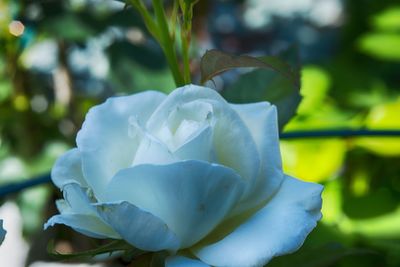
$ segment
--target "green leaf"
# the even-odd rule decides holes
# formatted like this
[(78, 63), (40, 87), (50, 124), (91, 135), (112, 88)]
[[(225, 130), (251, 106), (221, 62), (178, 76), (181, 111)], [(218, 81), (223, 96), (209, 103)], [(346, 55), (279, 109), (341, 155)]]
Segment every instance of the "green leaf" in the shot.
[(400, 30), (400, 6), (395, 6), (397, 7), (392, 7), (385, 10), (373, 18), (372, 22), (374, 26), (378, 29), (386, 31), (392, 31)]
[(206, 52), (201, 61), (201, 79), (202, 83), (228, 70), (236, 68), (260, 68), (244, 74), (234, 83), (223, 89), (222, 95), (229, 101), (236, 103), (243, 103), (263, 101), (268, 101), (276, 105), (278, 109), (278, 117), (280, 129), (293, 117), (301, 100), (300, 89), (300, 72), (297, 62), (290, 64), (281, 58), (293, 58), (294, 53), (297, 59), (297, 49), (289, 49), (279, 56), (273, 56), (253, 57), (245, 55), (239, 56), (232, 55), (216, 50), (210, 50)]
[(193, 8), (196, 3), (200, 1), (198, 0), (179, 0), (179, 2), (183, 16), (184, 23), (191, 23), (191, 22), (193, 15)]
[[(108, 47), (106, 51), (110, 58), (112, 68), (117, 68), (120, 63), (125, 60), (137, 63), (149, 69), (154, 70), (163, 70), (166, 66), (166, 62), (161, 50), (157, 47), (153, 47), (144, 45), (139, 45), (133, 44), (126, 40), (117, 41), (112, 44)], [(129, 70), (132, 72), (135, 70)]]
[(400, 62), (400, 34), (392, 33), (370, 33), (370, 34), (363, 35), (359, 41), (359, 46), (361, 51), (374, 57), (383, 60), (393, 61)]
[(291, 82), (283, 77), (265, 69), (258, 69), (242, 75), (238, 79), (235, 83), (225, 88), (221, 93), (222, 95), (227, 101), (235, 103), (244, 103), (264, 101), (268, 101), (277, 106), (278, 112), (278, 116), (279, 128), (282, 129), (286, 124), (295, 114), (301, 99), (301, 96), (298, 89), (292, 86)]
[[(392, 230), (396, 229), (396, 231), (391, 231), (392, 235), (398, 234), (400, 226), (398, 222), (400, 222), (400, 218), (397, 213), (396, 216), (387, 216), (396, 211), (397, 205), (397, 200), (391, 193), (389, 189), (382, 187), (384, 188), (379, 188), (374, 191), (360, 197), (348, 194), (344, 196), (343, 210), (349, 218), (356, 220), (364, 220), (362, 224), (355, 228), (360, 232), (369, 227), (368, 226), (367, 219), (371, 220), (373, 227), (368, 228), (378, 231), (383, 229), (387, 231), (391, 220), (384, 220), (379, 218), (386, 218), (384, 217), (395, 218), (392, 222), (394, 222)], [(384, 226), (386, 227), (377, 227), (380, 225)], [(368, 207), (368, 209), (362, 208), (364, 207)]]
[(58, 38), (75, 41), (83, 41), (90, 37), (94, 35), (94, 30), (81, 20), (80, 20), (78, 16), (71, 14), (67, 14), (59, 17), (53, 18), (48, 20), (48, 24), (44, 25), (44, 30), (48, 32), (52, 35)]
[(369, 250), (365, 249), (349, 248), (342, 247), (336, 244), (327, 244), (327, 245), (314, 248), (305, 249), (304, 248), (293, 254), (275, 258), (267, 266), (274, 267), (310, 267), (333, 266), (338, 266), (338, 264), (343, 258), (348, 257), (355, 257), (358, 259), (376, 254), (376, 252)]
[(314, 113), (317, 108), (324, 104), (324, 100), (327, 94), (331, 81), (328, 73), (322, 69), (316, 66), (305, 66), (302, 70), (302, 81), (300, 93), (303, 98), (301, 104), (299, 105), (298, 112), (300, 114), (310, 114)]
[[(400, 122), (399, 118), (400, 110), (400, 98), (398, 98), (397, 101), (393, 101), (386, 103), (375, 105), (369, 112), (365, 119), (364, 123), (364, 127), (371, 129), (400, 129)], [(394, 137), (373, 137), (375, 138), (367, 137), (363, 137), (355, 139), (355, 144), (368, 150), (376, 154), (381, 156), (392, 157), (400, 156), (400, 143), (398, 138)]]
[[(372, 238), (395, 239), (399, 240), (400, 236), (400, 209), (398, 206), (394, 211), (380, 216), (376, 216), (366, 219), (358, 219), (350, 220), (349, 224), (353, 232), (364, 236)], [(376, 203), (385, 208), (388, 203), (383, 200), (376, 198), (378, 197), (373, 196), (375, 201), (382, 201)], [(378, 205), (374, 203), (372, 199), (369, 201), (365, 201), (364, 207), (368, 206), (368, 210), (370, 208), (369, 204)], [(391, 200), (393, 207), (397, 203), (393, 203), (396, 200)], [(351, 199), (347, 199), (344, 201), (351, 201)], [(383, 198), (387, 197), (381, 196)], [(388, 193), (388, 191), (385, 192)], [(360, 206), (357, 207), (360, 208)]]
[(123, 256), (136, 257), (145, 253), (145, 252), (133, 247), (129, 244), (122, 240), (115, 240), (111, 242), (102, 246), (97, 247), (97, 248), (81, 252), (74, 253), (68, 254), (62, 254), (56, 251), (54, 245), (54, 241), (49, 242), (47, 250), (50, 255), (54, 258), (58, 260), (91, 260), (94, 256), (104, 254), (110, 254), (114, 252), (122, 252)]
[[(282, 155), (284, 172), (295, 177), (299, 177), (301, 180), (320, 183), (329, 179), (335, 176), (343, 165), (346, 151), (346, 142), (340, 139), (318, 139), (314, 140), (301, 140), (281, 141), (280, 146)], [(318, 168), (314, 168), (314, 166), (318, 166)]]
[(284, 61), (280, 57), (274, 56), (252, 57), (251, 56), (243, 55), (238, 56), (229, 54), (218, 50), (213, 49), (206, 52), (201, 59), (201, 84), (226, 71), (237, 68), (264, 68), (271, 69), (283, 75), (293, 84), (295, 88), (299, 88), (300, 84), (298, 66), (293, 67)]

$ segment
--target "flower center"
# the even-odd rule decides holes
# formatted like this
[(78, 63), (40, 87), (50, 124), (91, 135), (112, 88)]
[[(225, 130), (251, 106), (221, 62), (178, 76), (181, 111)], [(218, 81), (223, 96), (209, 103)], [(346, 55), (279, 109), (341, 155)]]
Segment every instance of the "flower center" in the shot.
[(166, 144), (171, 151), (175, 151), (177, 149), (183, 144), (192, 138), (204, 128), (210, 126), (213, 115), (213, 109), (211, 104), (203, 101), (196, 100), (191, 102), (180, 105), (175, 107), (168, 116), (167, 120), (155, 135), (164, 143)]

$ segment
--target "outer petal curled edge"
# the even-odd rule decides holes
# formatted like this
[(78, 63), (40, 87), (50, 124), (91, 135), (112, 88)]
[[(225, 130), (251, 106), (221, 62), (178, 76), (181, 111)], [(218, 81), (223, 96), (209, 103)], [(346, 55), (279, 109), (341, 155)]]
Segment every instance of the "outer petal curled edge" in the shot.
[(215, 266), (262, 266), (269, 262), (273, 257), (293, 252), (300, 248), (307, 236), (316, 225), (318, 220), (322, 217), (320, 210), (322, 204), (321, 195), (323, 187), (317, 184), (303, 182), (289, 176), (286, 176), (284, 181), (276, 195), (272, 199), (266, 206), (254, 214), (250, 218), (221, 240), (211, 244), (194, 247), (192, 251), (205, 263)]
[(95, 205), (100, 215), (107, 223), (111, 225), (114, 230), (126, 241), (135, 247), (147, 251), (158, 251), (165, 250), (176, 251), (180, 246), (180, 241), (177, 237), (163, 221), (159, 218), (150, 213), (143, 210), (125, 201), (112, 203), (99, 203)]

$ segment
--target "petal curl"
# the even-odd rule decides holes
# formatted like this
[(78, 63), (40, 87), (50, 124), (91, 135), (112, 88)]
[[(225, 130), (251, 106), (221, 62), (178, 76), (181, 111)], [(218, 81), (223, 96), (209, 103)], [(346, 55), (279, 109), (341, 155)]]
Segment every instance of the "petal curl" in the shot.
[(164, 221), (181, 240), (181, 248), (191, 246), (206, 235), (220, 223), (231, 210), (241, 196), (244, 184), (239, 176), (233, 170), (223, 166), (195, 160), (183, 161), (167, 165), (140, 165), (118, 172), (108, 186), (107, 196), (109, 201), (126, 200), (142, 209), (150, 212)]
[(214, 120), (212, 124), (214, 128), (213, 132), (216, 161), (222, 165), (227, 166), (235, 170), (245, 179), (253, 183), (259, 171), (259, 167), (260, 161), (256, 146), (249, 131), (244, 123), (239, 116), (223, 98), (214, 90), (204, 87), (192, 85), (187, 85), (173, 91), (154, 112), (147, 122), (147, 127), (150, 132), (155, 133), (159, 132), (161, 127), (160, 122), (164, 121), (168, 121), (169, 114), (181, 106), (186, 105), (191, 102), (201, 102), (211, 104), (213, 112), (212, 120)]
[(65, 184), (63, 188), (64, 199), (56, 202), (58, 210), (61, 214), (53, 216), (44, 226), (45, 229), (56, 224), (63, 224), (68, 226), (81, 233), (91, 237), (100, 238), (120, 238), (120, 236), (108, 225), (100, 218), (96, 210), (92, 205), (86, 190), (76, 183)]
[(278, 192), (266, 206), (253, 215), (233, 231), (222, 239), (214, 243), (193, 248), (193, 251), (197, 257), (208, 264), (215, 266), (262, 266), (270, 261), (273, 257), (293, 252), (297, 250), (303, 243), (306, 237), (316, 225), (321, 216), (320, 210), (322, 202), (321, 198), (322, 186), (317, 184), (303, 182), (291, 177), (286, 176)]
[(140, 249), (147, 251), (154, 251), (167, 250), (176, 251), (180, 245), (178, 238), (162, 220), (152, 214), (137, 207), (125, 201), (120, 202), (108, 203), (99, 203), (95, 205), (101, 217), (115, 229), (125, 241)]
[(93, 215), (97, 215), (96, 210), (92, 207), (91, 202), (88, 196), (88, 191), (83, 188), (77, 184), (75, 183), (70, 183), (72, 184), (68, 184), (63, 187), (63, 195), (65, 200), (65, 204), (69, 207), (70, 212), (75, 213)]
[[(176, 111), (180, 111), (182, 106), (188, 106), (198, 105), (203, 100), (212, 99), (227, 105), (227, 103), (216, 91), (209, 88), (200, 86), (192, 85), (188, 85), (178, 88), (170, 93), (162, 104), (158, 106), (146, 124), (148, 129), (157, 132), (161, 126), (160, 122), (166, 122), (170, 121), (173, 116)], [(205, 115), (212, 110), (208, 106), (206, 102), (201, 104), (202, 107), (199, 113), (191, 113), (192, 116), (200, 116), (200, 114), (205, 113)], [(170, 123), (174, 124), (175, 119)], [(183, 113), (178, 116), (184, 115)], [(178, 112), (177, 115), (182, 112)], [(189, 103), (193, 102), (193, 104)]]
[(232, 108), (238, 113), (250, 131), (259, 152), (261, 165), (260, 172), (254, 185), (250, 190), (252, 192), (247, 198), (242, 200), (241, 204), (237, 207), (234, 213), (238, 214), (248, 209), (264, 203), (278, 190), (281, 184), (284, 179), (282, 171), (282, 164), (279, 143), (279, 135), (277, 115), (277, 110), (275, 106), (267, 102), (258, 102), (260, 103), (242, 104), (231, 104)]
[(214, 153), (212, 143), (212, 138), (213, 132), (212, 128), (209, 126), (202, 129), (194, 136), (181, 145), (175, 152), (174, 150), (174, 155), (178, 158), (182, 160), (189, 159), (206, 161), (210, 162), (212, 158)]
[(135, 94), (130, 96), (109, 98), (105, 103), (91, 108), (86, 116), (85, 121), (77, 137), (77, 145), (82, 157), (83, 174), (86, 180), (98, 198), (102, 197), (107, 183), (118, 170), (125, 168), (131, 165), (138, 143), (129, 135), (129, 117), (135, 117), (140, 125), (144, 125), (151, 114), (160, 103), (164, 100), (165, 96), (163, 93), (152, 91)]
[(82, 170), (81, 157), (79, 150), (75, 148), (66, 152), (61, 156), (57, 160), (54, 165), (51, 172), (51, 178), (53, 182), (58, 188), (62, 189), (64, 185), (71, 183), (77, 183), (82, 186), (87, 187), (87, 184), (83, 176)]
[(168, 116), (165, 126), (168, 128), (172, 135), (172, 138), (169, 140), (162, 135), (159, 135), (161, 139), (165, 140), (165, 142), (170, 144), (173, 149), (178, 147), (182, 144), (192, 136), (196, 134), (199, 130), (210, 124), (210, 119), (213, 113), (213, 109), (212, 105), (206, 102), (199, 100), (195, 100), (190, 102), (181, 104), (182, 105), (176, 105), (174, 110), (172, 110)]
[(98, 217), (90, 215), (82, 214), (76, 214), (70, 213), (72, 214), (62, 214), (56, 215), (52, 217), (48, 220), (44, 226), (45, 231), (49, 227), (55, 226), (53, 225), (58, 224), (63, 224), (72, 228), (76, 231), (90, 237), (97, 238), (111, 238), (120, 239), (120, 236), (112, 229), (107, 225), (102, 222)]
[(200, 261), (192, 259), (182, 256), (171, 256), (167, 258), (165, 263), (165, 267), (189, 267), (187, 266), (194, 267), (210, 267), (210, 266)]
[(165, 145), (154, 137), (147, 133), (143, 133), (143, 135), (139, 143), (135, 156), (133, 160), (133, 165), (148, 164), (167, 164), (176, 161), (174, 156)]

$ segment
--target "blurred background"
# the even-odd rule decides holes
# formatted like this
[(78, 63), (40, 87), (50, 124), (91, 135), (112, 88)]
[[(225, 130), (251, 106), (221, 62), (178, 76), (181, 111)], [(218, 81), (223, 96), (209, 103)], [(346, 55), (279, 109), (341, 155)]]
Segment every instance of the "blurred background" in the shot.
[[(302, 69), (301, 101), (299, 107), (290, 92), (270, 89), (281, 85), (265, 70), (245, 71), (230, 71), (216, 78), (208, 85), (217, 89), (231, 102), (271, 101), (288, 114), (280, 121), (283, 131), (347, 128), (356, 129), (400, 129), (400, 3), (395, 0), (273, 0), (211, 1), (201, 0), (195, 8), (191, 66), (195, 84), (199, 82), (199, 59), (207, 49), (216, 48), (230, 53), (255, 55), (276, 54), (295, 44), (298, 48)], [(176, 88), (161, 50), (145, 29), (139, 15), (131, 8), (125, 8), (122, 2), (107, 0), (19, 0), (0, 0), (0, 186), (47, 174), (58, 156), (75, 145), (75, 137), (89, 108), (113, 95), (128, 94), (150, 89), (168, 92)], [(365, 267), (400, 266), (400, 137), (359, 137), (355, 138), (323, 138), (282, 140), (281, 147), (285, 171), (298, 178), (324, 184), (323, 207), (323, 219), (298, 252), (274, 259), (268, 266), (360, 266)], [(60, 225), (43, 233), (43, 223), (56, 212), (53, 201), (61, 196), (52, 184), (44, 184), (16, 193), (0, 196), (0, 215), (8, 232), (0, 251), (0, 265), (13, 267), (32, 266), (48, 266), (41, 262), (51, 260), (46, 248), (49, 241), (55, 239), (57, 251), (70, 252), (90, 248), (93, 241)], [(121, 266), (121, 262), (114, 261), (108, 266)]]

